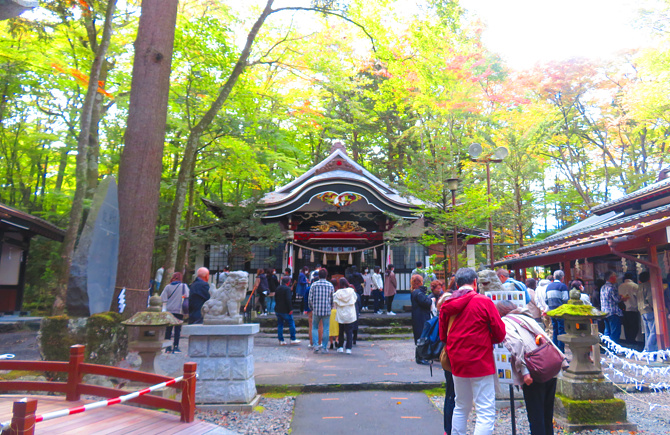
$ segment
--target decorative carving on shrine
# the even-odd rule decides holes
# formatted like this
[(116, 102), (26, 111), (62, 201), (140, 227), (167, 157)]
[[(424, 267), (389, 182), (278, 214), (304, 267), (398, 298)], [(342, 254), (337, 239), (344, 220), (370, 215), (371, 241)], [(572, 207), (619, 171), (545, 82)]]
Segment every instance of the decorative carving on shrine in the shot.
[(366, 220), (371, 221), (375, 219), (375, 214), (367, 212), (359, 212), (355, 213), (352, 213), (352, 216), (356, 217), (360, 220)]
[(364, 232), (365, 228), (361, 227), (357, 222), (353, 221), (318, 221), (319, 224), (311, 227), (311, 230), (317, 232)]
[(363, 176), (363, 172), (361, 169), (354, 166), (347, 161), (340, 158), (337, 158), (327, 163), (323, 166), (315, 170), (315, 175), (337, 170), (344, 170), (358, 174)]
[(328, 213), (316, 212), (304, 212), (299, 215), (300, 218), (304, 220), (308, 220), (317, 218), (325, 216)]
[(317, 198), (327, 204), (336, 206), (338, 208), (350, 205), (353, 203), (358, 201), (364, 197), (356, 193), (346, 192), (339, 194), (335, 192), (329, 191), (317, 195)]

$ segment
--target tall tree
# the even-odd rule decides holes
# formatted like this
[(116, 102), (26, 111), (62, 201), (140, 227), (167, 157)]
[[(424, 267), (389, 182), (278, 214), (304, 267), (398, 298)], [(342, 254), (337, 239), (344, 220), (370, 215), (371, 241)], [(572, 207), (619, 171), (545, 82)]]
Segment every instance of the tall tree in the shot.
[(153, 251), (155, 230), (158, 211), (158, 204), (169, 91), (172, 55), (177, 12), (178, 0), (142, 0), (142, 9), (135, 46), (129, 110), (124, 149), (119, 168), (119, 192), (120, 236), (117, 287), (130, 289), (127, 299), (128, 312), (133, 313), (146, 308), (147, 293), (140, 290), (148, 288), (151, 274), (151, 258)]

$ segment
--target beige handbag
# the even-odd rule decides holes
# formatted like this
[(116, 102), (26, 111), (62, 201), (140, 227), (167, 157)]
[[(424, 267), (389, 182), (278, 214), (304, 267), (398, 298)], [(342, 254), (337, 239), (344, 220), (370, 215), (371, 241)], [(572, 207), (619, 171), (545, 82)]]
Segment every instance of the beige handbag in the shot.
[[(449, 358), (447, 352), (447, 348), (446, 343), (440, 355), (440, 361), (442, 368), (446, 371), (452, 372), (451, 371), (451, 366)], [(447, 334), (449, 333), (453, 325), (454, 320), (456, 316), (452, 316), (449, 318)]]

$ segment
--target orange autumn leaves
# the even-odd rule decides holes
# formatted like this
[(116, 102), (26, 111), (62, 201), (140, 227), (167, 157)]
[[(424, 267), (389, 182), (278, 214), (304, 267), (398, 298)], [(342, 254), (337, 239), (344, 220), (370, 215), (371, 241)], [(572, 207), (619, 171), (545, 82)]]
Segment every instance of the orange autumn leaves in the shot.
[[(52, 67), (61, 73), (69, 75), (73, 77), (79, 82), (88, 87), (89, 77), (78, 70), (73, 68), (67, 69), (64, 68), (55, 63), (51, 63)], [(110, 99), (114, 99), (114, 96), (106, 91), (104, 88), (104, 81), (98, 81), (98, 87), (97, 92), (105, 96)]]

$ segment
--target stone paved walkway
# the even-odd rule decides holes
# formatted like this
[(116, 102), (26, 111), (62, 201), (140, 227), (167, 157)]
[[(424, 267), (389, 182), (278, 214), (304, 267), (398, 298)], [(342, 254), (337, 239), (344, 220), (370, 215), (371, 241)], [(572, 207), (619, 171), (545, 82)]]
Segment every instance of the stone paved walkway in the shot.
[(294, 416), (291, 426), (291, 435), (321, 434), (326, 435), (377, 434), (431, 434), (440, 433), (443, 423), (443, 416), (431, 403), (426, 394), (414, 392), (380, 391), (366, 391), (364, 392), (352, 392), (313, 394), (301, 394), (296, 400)]

